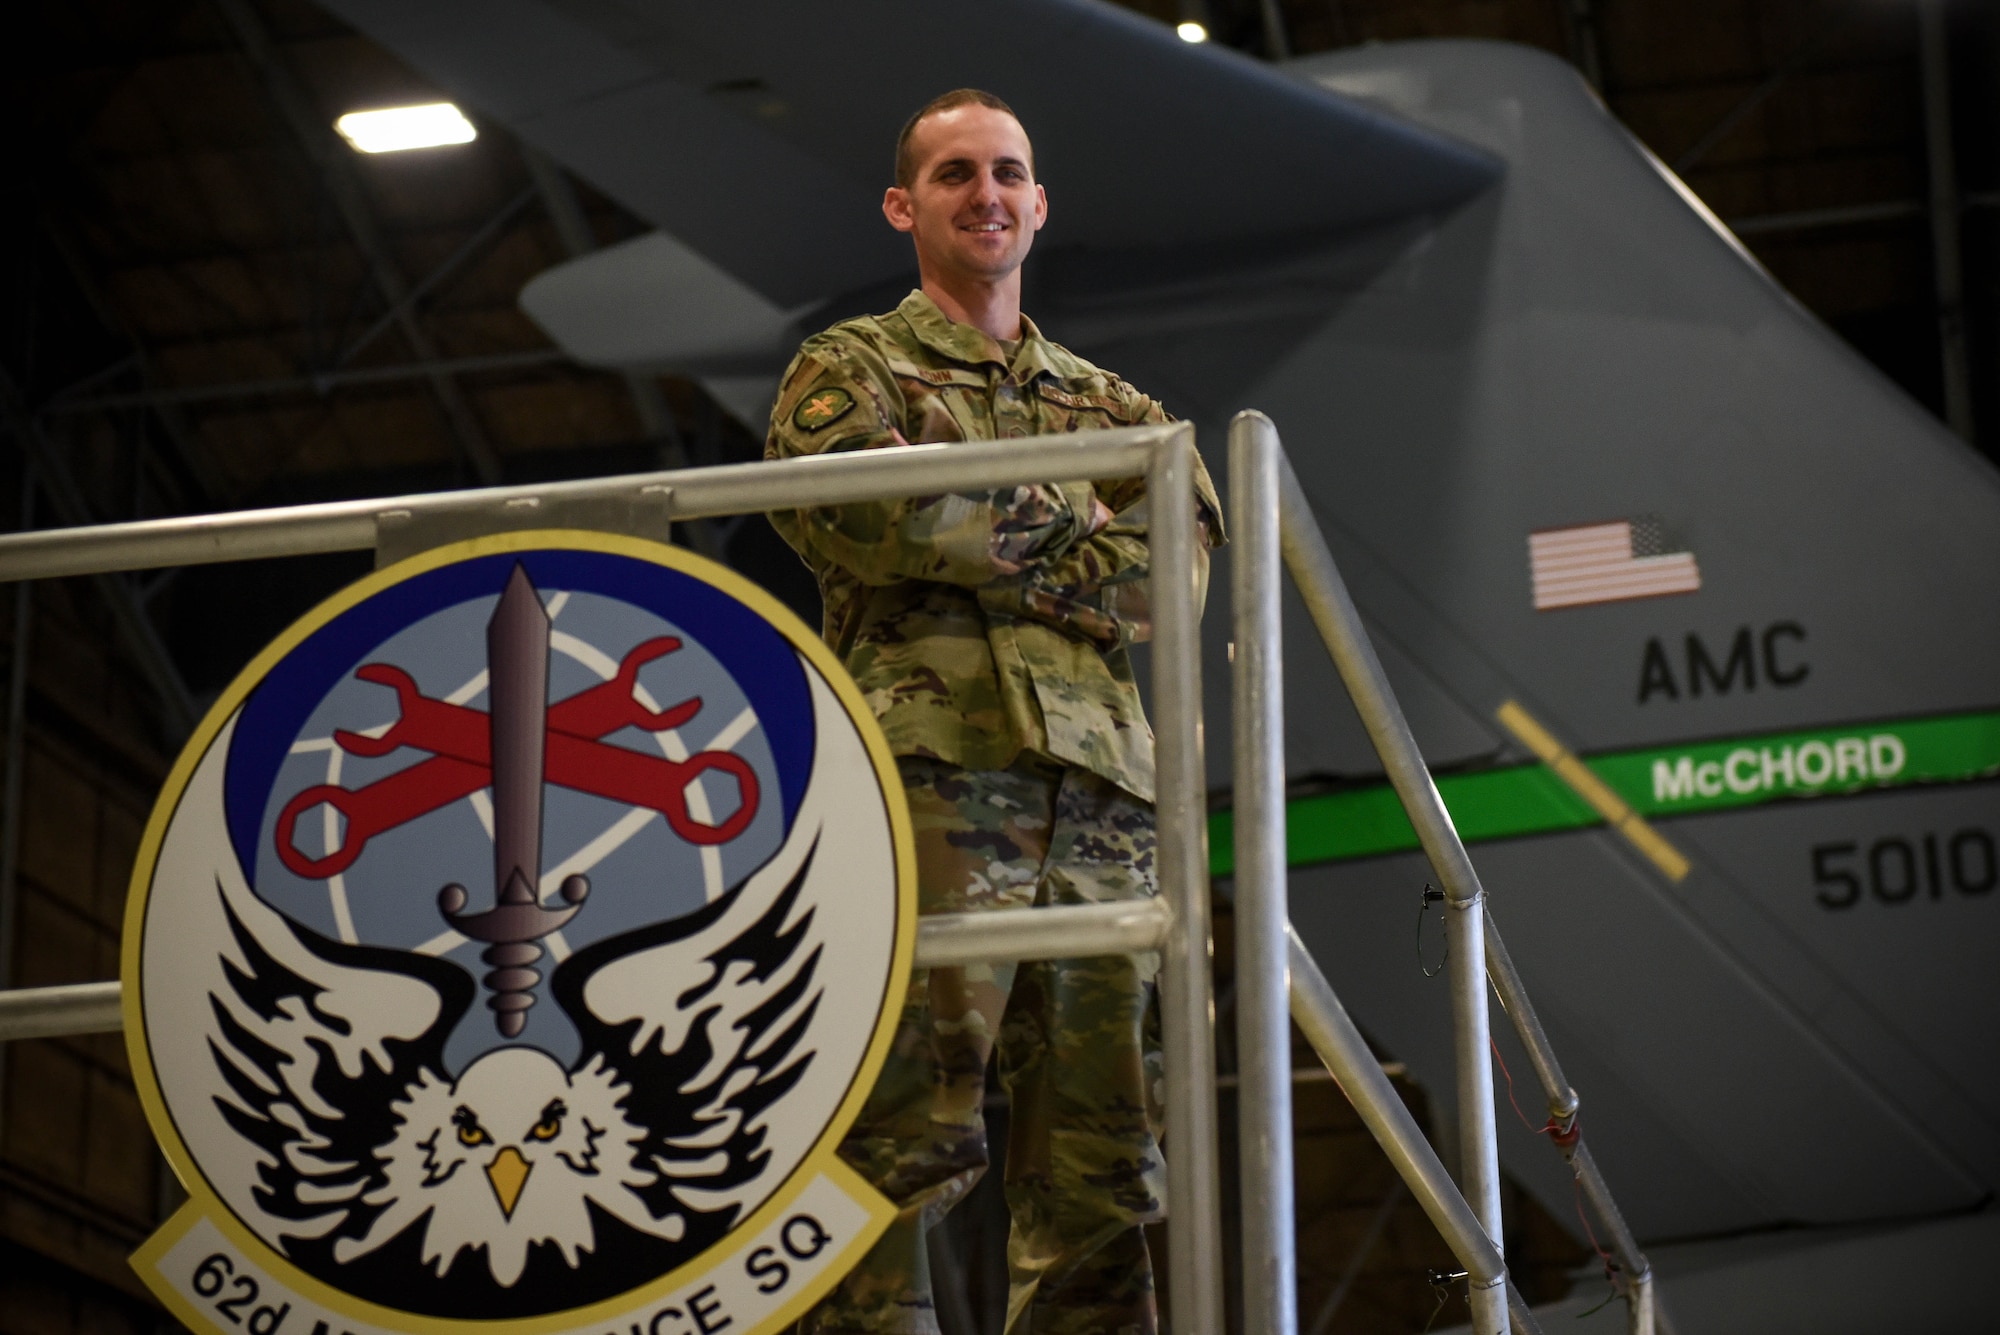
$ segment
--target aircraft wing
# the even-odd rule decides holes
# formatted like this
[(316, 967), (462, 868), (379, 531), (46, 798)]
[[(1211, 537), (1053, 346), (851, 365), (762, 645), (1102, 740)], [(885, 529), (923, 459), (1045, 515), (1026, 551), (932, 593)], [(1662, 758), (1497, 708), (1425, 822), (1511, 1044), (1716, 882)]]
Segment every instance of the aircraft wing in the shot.
[(1011, 102), (1036, 139), (1039, 172), (1054, 200), (1047, 247), (1097, 251), (1230, 244), (1335, 231), (1449, 207), (1494, 179), (1498, 165), (1484, 151), (1308, 84), (1224, 48), (1184, 44), (1166, 26), (1096, 0), (851, 0), (835, 8), (756, 0), (719, 5), (680, 0), (619, 4), (566, 0), (330, 0), (328, 6), (481, 113), (500, 122), (778, 308), (789, 310), (904, 276), (913, 269), (907, 241), (882, 224), (878, 201), (893, 177), (893, 141), (906, 116), (934, 95), (961, 86), (985, 86)]

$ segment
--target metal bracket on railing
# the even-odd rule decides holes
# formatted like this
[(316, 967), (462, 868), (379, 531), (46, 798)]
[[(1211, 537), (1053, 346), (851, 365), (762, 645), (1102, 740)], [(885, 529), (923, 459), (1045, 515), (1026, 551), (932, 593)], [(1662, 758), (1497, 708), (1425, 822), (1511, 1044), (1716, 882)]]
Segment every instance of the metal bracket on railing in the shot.
[(560, 490), (534, 494), (513, 494), (492, 498), (474, 495), (410, 501), (376, 514), (376, 568), (381, 568), (428, 549), (471, 538), (527, 529), (578, 529), (606, 531), (669, 542), (672, 523), (672, 486), (654, 481), (611, 494), (565, 494)]

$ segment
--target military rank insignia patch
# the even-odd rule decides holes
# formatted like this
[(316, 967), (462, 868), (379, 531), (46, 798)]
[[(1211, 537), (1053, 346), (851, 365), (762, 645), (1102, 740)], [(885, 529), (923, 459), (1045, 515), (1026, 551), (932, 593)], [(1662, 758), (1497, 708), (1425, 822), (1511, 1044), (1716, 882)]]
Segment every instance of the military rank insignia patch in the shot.
[(894, 1213), (834, 1155), (885, 1057), (910, 969), (916, 909), (908, 817), (893, 761), (866, 704), (817, 636), (755, 586), (697, 556), (641, 540), (567, 531), (509, 534), (446, 546), (376, 573), (324, 603), (281, 636), (223, 694), (174, 767), (144, 837), (128, 905), (123, 965), (127, 1045), (149, 1120), (191, 1199), (133, 1258), (140, 1276), (192, 1330), (235, 1335), (584, 1335), (776, 1330), (792, 1322), (862, 1255)]
[(851, 393), (839, 387), (827, 387), (812, 391), (794, 408), (793, 421), (799, 428), (810, 431), (817, 431), (841, 418), (856, 405)]

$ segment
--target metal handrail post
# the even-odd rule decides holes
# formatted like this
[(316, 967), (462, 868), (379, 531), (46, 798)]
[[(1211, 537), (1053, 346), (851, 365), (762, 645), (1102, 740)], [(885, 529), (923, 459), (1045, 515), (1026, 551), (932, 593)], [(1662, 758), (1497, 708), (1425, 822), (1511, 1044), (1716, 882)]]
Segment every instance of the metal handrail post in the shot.
[[(1483, 888), (1433, 781), (1289, 462), (1281, 465), (1281, 540), (1285, 561), (1445, 893), (1462, 1179), (1465, 1196), (1497, 1249), (1503, 1236), (1486, 976)], [(1507, 1306), (1503, 1290), (1472, 1281), (1473, 1325), (1481, 1332), (1507, 1332)]]
[(1224, 1328), (1212, 993), (1205, 772), (1202, 749), (1201, 670), (1196, 580), (1195, 455), (1192, 427), (1183, 427), (1154, 451), (1147, 474), (1150, 521), (1150, 597), (1153, 615), (1153, 696), (1158, 718), (1156, 749), (1159, 885), (1174, 915), (1162, 961), (1161, 988), (1167, 1129), (1173, 1158), (1167, 1177), (1169, 1248), (1168, 1297), (1175, 1330), (1193, 1335), (1222, 1335)]
[(1581, 1100), (1567, 1079), (1490, 913), (1486, 914), (1485, 929), (1489, 977), (1541, 1083), (1554, 1125), (1553, 1143), (1568, 1162), (1588, 1204), (1608, 1234), (1611, 1252), (1623, 1272), (1619, 1282), (1627, 1303), (1629, 1335), (1655, 1335), (1656, 1326), (1664, 1325), (1650, 1268), (1590, 1152), (1578, 1123)]
[(1275, 427), (1262, 413), (1244, 412), (1232, 421), (1229, 437), (1230, 526), (1232, 531), (1234, 904), (1243, 1319), (1245, 1330), (1290, 1335), (1297, 1330), (1290, 1044), (1283, 689), (1280, 596), (1282, 573), (1278, 528), (1279, 444)]
[[(1538, 1325), (1508, 1280), (1504, 1258), (1459, 1190), (1297, 933), (1287, 925), (1291, 1014), (1469, 1278), (1473, 1292), (1506, 1293), (1516, 1328), (1530, 1335), (1539, 1335)], [(1475, 1307), (1475, 1329), (1488, 1330)]]

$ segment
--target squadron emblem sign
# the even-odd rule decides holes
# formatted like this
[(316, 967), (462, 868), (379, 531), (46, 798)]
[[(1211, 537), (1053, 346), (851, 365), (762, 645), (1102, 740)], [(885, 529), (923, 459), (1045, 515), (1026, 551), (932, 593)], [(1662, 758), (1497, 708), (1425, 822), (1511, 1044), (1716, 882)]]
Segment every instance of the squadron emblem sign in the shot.
[(192, 1329), (256, 1335), (484, 1331), (738, 1335), (781, 1327), (827, 1290), (886, 1226), (893, 1211), (833, 1154), (882, 1062), (908, 972), (916, 922), (908, 823), (894, 766), (866, 705), (821, 643), (764, 594), (721, 568), (658, 544), (597, 534), (549, 531), (481, 539), (430, 552), (365, 579), (303, 618), (226, 691), (178, 762), (150, 822), (135, 874), (123, 956), (128, 1044), (150, 1121), (192, 1199), (133, 1259), (144, 1279)]

